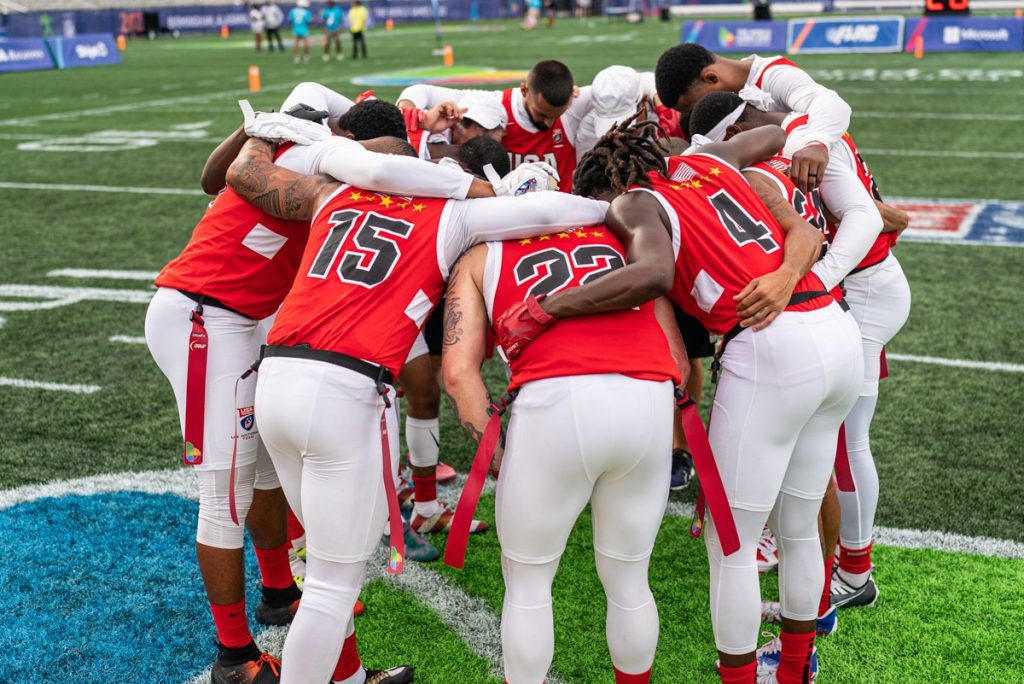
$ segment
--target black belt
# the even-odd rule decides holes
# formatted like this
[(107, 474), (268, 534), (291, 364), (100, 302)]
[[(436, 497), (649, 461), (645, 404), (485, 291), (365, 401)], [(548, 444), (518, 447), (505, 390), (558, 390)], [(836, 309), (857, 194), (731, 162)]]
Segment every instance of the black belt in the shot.
[(201, 307), (208, 306), (223, 309), (252, 320), (252, 317), (238, 311), (214, 298), (204, 295), (178, 289), (177, 291), (191, 300)]
[(848, 275), (855, 274), (878, 265), (886, 260), (889, 256), (891, 252), (887, 252), (882, 258), (877, 261), (867, 265), (855, 268), (850, 271)]
[(271, 357), (297, 358), (320, 361), (345, 368), (363, 375), (373, 380), (379, 390), (385, 385), (394, 385), (394, 377), (390, 370), (386, 368), (343, 353), (311, 348), (307, 345), (288, 346), (278, 345), (265, 345), (261, 351), (261, 359)]

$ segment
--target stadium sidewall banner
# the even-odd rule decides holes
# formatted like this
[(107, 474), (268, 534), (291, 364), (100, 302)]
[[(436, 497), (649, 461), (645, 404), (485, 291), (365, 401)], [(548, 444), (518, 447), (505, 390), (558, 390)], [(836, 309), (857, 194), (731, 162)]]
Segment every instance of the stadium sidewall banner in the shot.
[(906, 52), (913, 52), (919, 39), (923, 41), (924, 52), (1014, 52), (1024, 49), (1024, 24), (1021, 20), (1009, 17), (924, 17), (910, 22), (907, 29)]
[(684, 22), (681, 31), (681, 42), (693, 42), (715, 52), (743, 52), (748, 53), (752, 51), (783, 52), (787, 45), (786, 23), (778, 22), (752, 21), (710, 21), (696, 20), (692, 22)]
[(869, 18), (803, 19), (793, 19), (788, 21), (787, 51), (792, 54), (807, 53), (902, 52), (905, 20), (901, 16)]
[(118, 63), (122, 61), (120, 52), (117, 47), (111, 34), (84, 34), (73, 37), (47, 39), (51, 46), (58, 68), (62, 69), (83, 67)]
[(0, 73), (20, 71), (54, 69), (54, 63), (46, 44), (42, 39), (32, 38), (34, 39), (12, 39), (0, 40)]

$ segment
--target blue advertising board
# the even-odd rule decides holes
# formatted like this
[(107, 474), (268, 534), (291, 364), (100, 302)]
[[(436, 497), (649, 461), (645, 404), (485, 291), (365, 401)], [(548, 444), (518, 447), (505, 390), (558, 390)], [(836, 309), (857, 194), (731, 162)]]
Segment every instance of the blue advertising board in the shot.
[(119, 63), (123, 60), (111, 34), (84, 34), (71, 37), (55, 38), (46, 39), (50, 45), (59, 69), (72, 68)]
[(698, 20), (682, 24), (681, 41), (696, 43), (714, 52), (743, 52), (748, 53), (753, 51), (782, 52), (786, 47), (786, 24), (782, 22), (750, 21), (709, 21)]
[(46, 44), (42, 39), (31, 38), (29, 39), (10, 39), (0, 40), (0, 73), (20, 71), (54, 69), (54, 64)]
[(792, 54), (807, 53), (893, 52), (899, 52), (903, 50), (904, 20), (902, 16), (887, 17), (864, 18), (794, 19), (788, 22), (787, 51)]
[(919, 40), (923, 41), (924, 52), (1012, 52), (1024, 49), (1024, 20), (1008, 17), (923, 17), (916, 20), (911, 21), (907, 29), (906, 52), (913, 52)]

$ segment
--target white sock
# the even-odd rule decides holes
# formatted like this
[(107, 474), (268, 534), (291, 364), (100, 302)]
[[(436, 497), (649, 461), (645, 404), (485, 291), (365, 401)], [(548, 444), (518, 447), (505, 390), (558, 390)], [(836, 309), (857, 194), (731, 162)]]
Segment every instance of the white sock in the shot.
[(436, 500), (424, 502), (417, 501), (415, 503), (415, 514), (428, 518), (439, 514), (445, 510), (445, 506), (440, 502)]

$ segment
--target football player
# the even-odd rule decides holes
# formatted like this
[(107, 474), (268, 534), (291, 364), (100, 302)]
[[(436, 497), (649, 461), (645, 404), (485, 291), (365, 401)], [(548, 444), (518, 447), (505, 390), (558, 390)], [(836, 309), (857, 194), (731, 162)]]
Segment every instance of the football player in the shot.
[[(498, 335), (503, 344), (530, 338), (560, 319), (635, 306), (643, 297), (624, 288), (630, 269), (675, 274), (668, 296), (715, 334), (724, 335), (719, 355), (721, 371), (708, 434), (724, 487), (726, 503), (708, 498), (712, 513), (706, 536), (711, 578), (711, 611), (723, 682), (748, 684), (757, 677), (756, 644), (761, 611), (755, 550), (766, 520), (777, 531), (780, 550), (780, 591), (785, 612), (780, 666), (763, 679), (788, 684), (802, 682), (811, 666), (818, 603), (824, 579), (817, 529), (818, 510), (830, 475), (839, 425), (854, 401), (864, 366), (855, 322), (842, 311), (810, 269), (820, 250), (821, 235), (783, 201), (767, 208), (738, 171), (779, 149), (786, 140), (780, 127), (761, 128), (667, 161), (652, 123), (629, 128), (622, 124), (613, 129), (579, 165), (574, 189), (584, 195), (615, 199), (607, 223), (627, 247), (628, 265), (600, 279), (542, 300), (532, 328), (522, 319)], [(710, 478), (699, 472), (705, 493)]]
[[(686, 362), (669, 302), (659, 299), (657, 319), (653, 301), (636, 309), (574, 319), (558, 326), (511, 360), (510, 396), (515, 396), (497, 491), (496, 512), (505, 590), (501, 629), (505, 679), (512, 684), (543, 682), (550, 665), (554, 648), (551, 586), (569, 535), (581, 511), (589, 503), (593, 513), (595, 563), (607, 597), (607, 639), (617, 684), (649, 682), (659, 632), (658, 611), (648, 585), (648, 563), (665, 508), (670, 478), (668, 454), (672, 435), (672, 391)], [(479, 442), (487, 429), (489, 398), (479, 367), (489, 350), (490, 322), (515, 312), (527, 298), (546, 295), (599, 278), (626, 263), (621, 245), (606, 227), (597, 226), (478, 246), (459, 259), (447, 290), (443, 365), (447, 390), (458, 419), (471, 438)], [(652, 288), (651, 282), (635, 281), (633, 288)], [(673, 357), (666, 335), (674, 341)]]
[(567, 192), (571, 189), (573, 171), (576, 164), (575, 143), (580, 120), (590, 107), (590, 87), (580, 89), (574, 85), (572, 73), (565, 64), (554, 60), (545, 60), (535, 64), (520, 87), (497, 92), (489, 91), (460, 90), (423, 84), (409, 86), (399, 95), (398, 106), (403, 109), (427, 110), (442, 102), (453, 102), (463, 107), (463, 98), (484, 96), (500, 104), (506, 115), (507, 125), (501, 141), (508, 151), (513, 170), (523, 163), (541, 161), (557, 169), (560, 179), (560, 189)]

